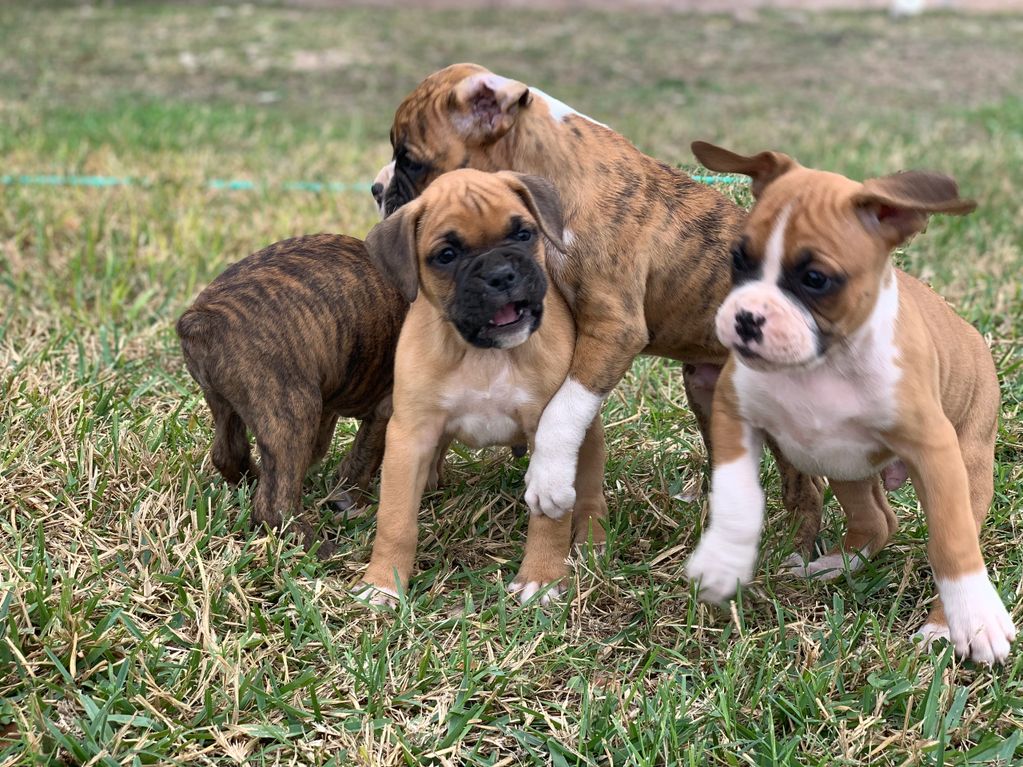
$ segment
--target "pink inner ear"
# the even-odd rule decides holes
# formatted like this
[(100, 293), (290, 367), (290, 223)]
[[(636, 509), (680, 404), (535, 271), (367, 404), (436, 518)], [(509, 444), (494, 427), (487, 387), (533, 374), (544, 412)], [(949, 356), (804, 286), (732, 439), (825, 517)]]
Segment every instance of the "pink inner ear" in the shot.
[(494, 91), (487, 86), (482, 84), (473, 98), (472, 105), (473, 116), (492, 129), (497, 128), (496, 124), (500, 115), (500, 109)]
[(883, 221), (903, 213), (899, 209), (892, 206), (884, 205), (883, 204), (878, 206), (876, 213), (879, 220)]

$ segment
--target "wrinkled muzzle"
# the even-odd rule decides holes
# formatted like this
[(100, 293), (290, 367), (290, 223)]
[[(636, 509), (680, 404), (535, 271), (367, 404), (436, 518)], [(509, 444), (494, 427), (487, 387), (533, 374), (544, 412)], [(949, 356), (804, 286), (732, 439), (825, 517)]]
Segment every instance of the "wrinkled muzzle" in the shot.
[(818, 326), (809, 311), (776, 286), (762, 283), (751, 283), (733, 290), (719, 309), (716, 318), (717, 335), (722, 344), (736, 352), (744, 364), (755, 369), (766, 369), (806, 365), (816, 361), (823, 353)]
[(514, 247), (496, 249), (463, 261), (455, 275), (455, 289), (448, 307), (448, 316), (459, 332), (468, 343), (481, 348), (511, 348), (524, 342), (540, 325), (547, 286), (546, 276), (530, 250)]

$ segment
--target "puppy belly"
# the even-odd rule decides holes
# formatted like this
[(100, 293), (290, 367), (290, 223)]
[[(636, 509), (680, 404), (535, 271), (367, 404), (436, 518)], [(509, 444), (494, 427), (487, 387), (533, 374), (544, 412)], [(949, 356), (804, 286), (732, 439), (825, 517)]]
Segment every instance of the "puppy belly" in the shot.
[(483, 414), (479, 413), (466, 413), (453, 418), (449, 423), (448, 434), (474, 449), (498, 445), (521, 444), (527, 441), (518, 422), (512, 417), (498, 413)]
[(865, 479), (876, 474), (895, 458), (889, 454), (885, 454), (883, 446), (872, 442), (836, 440), (821, 440), (809, 446), (778, 435), (772, 435), (783, 453), (796, 468), (807, 474), (830, 477), (837, 480), (850, 481)]

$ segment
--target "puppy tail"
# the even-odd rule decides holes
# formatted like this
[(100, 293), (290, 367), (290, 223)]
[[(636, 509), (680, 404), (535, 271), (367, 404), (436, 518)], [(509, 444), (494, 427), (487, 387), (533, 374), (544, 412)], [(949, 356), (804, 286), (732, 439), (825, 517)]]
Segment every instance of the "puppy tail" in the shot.
[(208, 384), (205, 361), (210, 339), (214, 329), (209, 314), (191, 307), (179, 319), (175, 327), (181, 345), (187, 368), (194, 379), (205, 389)]
[(193, 309), (189, 309), (181, 316), (176, 324), (176, 331), (178, 336), (181, 341), (192, 340), (203, 335), (204, 326), (206, 325), (204, 316), (199, 312)]

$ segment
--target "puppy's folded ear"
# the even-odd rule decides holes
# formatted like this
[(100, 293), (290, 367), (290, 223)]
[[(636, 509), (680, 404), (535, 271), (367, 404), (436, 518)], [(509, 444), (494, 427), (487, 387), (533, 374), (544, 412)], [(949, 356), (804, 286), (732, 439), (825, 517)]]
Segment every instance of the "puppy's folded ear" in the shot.
[(416, 249), (416, 228), (419, 216), (418, 206), (409, 203), (372, 228), (366, 238), (365, 244), (371, 259), (391, 283), (398, 289), (405, 299), (411, 303), (418, 294), (419, 279)]
[(876, 234), (890, 247), (897, 246), (925, 228), (928, 214), (937, 213), (964, 215), (976, 209), (976, 201), (960, 198), (955, 180), (943, 174), (921, 171), (907, 171), (863, 182), (861, 191), (853, 195), (852, 201), (859, 217), (869, 231)]
[(714, 172), (738, 173), (752, 177), (751, 191), (755, 198), (759, 198), (766, 186), (775, 179), (792, 169), (798, 167), (798, 163), (788, 155), (777, 152), (767, 151), (751, 156), (743, 156), (703, 141), (696, 141), (691, 144), (691, 151), (703, 165)]
[(553, 184), (539, 176), (523, 174), (507, 171), (497, 173), (523, 201), (538, 224), (542, 232), (558, 250), (565, 252), (563, 214), (560, 196)]
[(467, 77), (456, 85), (451, 95), (452, 120), (455, 127), (467, 141), (482, 144), (492, 143), (504, 136), (513, 125), (521, 108), (528, 106), (532, 98), (528, 88), (525, 84), (488, 72), (481, 72)]

